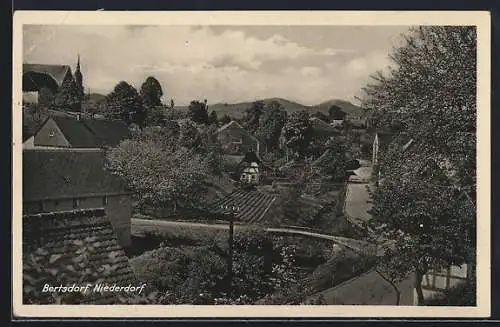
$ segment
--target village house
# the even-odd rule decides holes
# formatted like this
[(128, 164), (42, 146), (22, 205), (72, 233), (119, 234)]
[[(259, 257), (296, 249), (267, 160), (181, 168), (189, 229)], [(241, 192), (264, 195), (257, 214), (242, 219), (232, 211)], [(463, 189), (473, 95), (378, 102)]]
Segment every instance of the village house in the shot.
[(80, 115), (73, 117), (66, 115), (52, 114), (43, 121), (39, 127), (30, 135), (23, 135), (23, 148), (26, 149), (43, 147), (50, 148), (92, 148), (115, 147), (123, 140), (131, 137), (131, 132), (123, 122), (118, 120), (111, 120), (84, 118)]
[[(82, 97), (83, 97), (83, 76), (80, 69), (80, 58), (78, 55), (77, 64), (73, 75), (70, 65), (64, 65), (31, 64), (27, 63), (23, 63), (22, 85), (23, 97), (23, 104), (30, 103), (34, 103), (47, 104), (52, 103), (57, 92), (62, 86), (72, 83), (79, 89)], [(81, 109), (81, 103), (74, 109), (79, 112)]]
[(217, 140), (221, 144), (225, 154), (232, 155), (243, 155), (248, 152), (255, 152), (256, 154), (260, 154), (261, 148), (261, 143), (258, 139), (245, 129), (236, 121), (232, 121), (220, 127), (215, 133)]
[[(107, 215), (105, 209), (75, 209), (74, 210), (37, 213), (28, 213), (23, 216), (23, 255), (24, 261), (23, 268), (24, 286), (23, 303), (28, 304), (45, 304), (47, 300), (37, 288), (46, 284), (53, 286), (59, 285), (59, 279), (48, 273), (42, 274), (38, 271), (34, 271), (34, 267), (30, 263), (31, 254), (38, 255), (36, 251), (41, 248), (46, 251), (47, 258), (58, 258), (57, 264), (61, 267), (71, 267), (75, 265), (75, 260), (79, 255), (78, 251), (85, 247), (92, 248), (92, 250), (86, 250), (87, 259), (83, 267), (76, 268), (74, 277), (67, 276), (67, 285), (81, 284), (82, 272), (88, 269), (93, 273), (106, 266), (113, 267), (107, 274), (101, 273), (97, 277), (102, 279), (101, 284), (140, 285), (137, 281), (136, 277), (118, 237), (111, 223), (112, 218)], [(118, 304), (117, 298), (113, 292), (102, 293), (89, 291), (89, 293), (82, 297), (77, 304)], [(38, 281), (39, 285), (29, 285), (30, 280), (28, 276), (45, 279)], [(90, 283), (97, 282), (89, 275), (84, 283)], [(28, 285), (37, 290), (36, 295), (28, 291)], [(64, 296), (68, 293), (59, 293)], [(50, 269), (46, 266), (42, 268)]]
[(120, 245), (127, 247), (130, 243), (130, 234), (132, 209), (131, 194), (126, 188), (123, 181), (106, 170), (104, 152), (100, 150), (86, 149), (55, 149), (33, 149), (23, 150), (23, 210), (24, 214), (47, 213), (79, 209), (104, 208), (107, 216), (117, 235)]

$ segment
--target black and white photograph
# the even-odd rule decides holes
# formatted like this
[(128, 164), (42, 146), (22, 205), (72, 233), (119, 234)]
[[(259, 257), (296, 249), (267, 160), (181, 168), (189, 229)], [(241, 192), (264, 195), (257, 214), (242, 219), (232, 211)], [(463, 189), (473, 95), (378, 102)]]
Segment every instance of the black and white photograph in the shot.
[(274, 308), (265, 315), (316, 312), (325, 317), (350, 307), (350, 315), (408, 312), (418, 316), (417, 308), (429, 316), (447, 309), (455, 316), (489, 313), (489, 171), (489, 161), (489, 81), (481, 69), (489, 69), (488, 39), (489, 15), (478, 13), (421, 16), (398, 12), (392, 21), (374, 12), (365, 17), (331, 12), (332, 18), (310, 12), (285, 15), (267, 13), (185, 13), (182, 20), (172, 13), (124, 15), (100, 12), (83, 15), (34, 12), (18, 16), (14, 31), (14, 156), (18, 172), (13, 220), (18, 270), (14, 270), (14, 287), (20, 307), (40, 314), (58, 307), (96, 305), (97, 311), (126, 304), (145, 310), (152, 305), (169, 307), (169, 316), (175, 307), (203, 308), (208, 316), (223, 308), (236, 315)]

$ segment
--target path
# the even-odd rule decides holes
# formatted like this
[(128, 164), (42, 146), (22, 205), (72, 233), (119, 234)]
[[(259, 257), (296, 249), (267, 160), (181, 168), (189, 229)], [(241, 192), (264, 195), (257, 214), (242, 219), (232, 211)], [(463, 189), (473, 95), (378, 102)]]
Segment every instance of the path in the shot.
[(347, 186), (344, 208), (345, 216), (351, 221), (356, 224), (364, 223), (372, 217), (368, 212), (371, 208), (370, 199), (370, 195), (367, 187), (372, 187), (371, 179), (372, 171), (371, 161), (363, 160), (359, 160), (361, 167), (354, 171), (355, 175), (350, 176)]
[[(168, 232), (171, 227), (189, 227), (213, 229), (224, 230), (228, 230), (228, 225), (218, 224), (210, 224), (191, 222), (170, 221), (162, 220), (153, 220), (133, 218), (131, 221), (131, 229), (133, 235), (140, 235), (146, 232), (160, 232), (164, 231)], [(374, 250), (374, 245), (364, 241), (343, 237), (307, 231), (302, 229), (284, 228), (264, 228), (265, 231), (276, 234), (299, 235), (318, 239), (329, 240), (337, 244), (341, 245), (358, 252), (364, 252)], [(250, 225), (237, 224), (233, 226), (235, 230), (249, 228)]]

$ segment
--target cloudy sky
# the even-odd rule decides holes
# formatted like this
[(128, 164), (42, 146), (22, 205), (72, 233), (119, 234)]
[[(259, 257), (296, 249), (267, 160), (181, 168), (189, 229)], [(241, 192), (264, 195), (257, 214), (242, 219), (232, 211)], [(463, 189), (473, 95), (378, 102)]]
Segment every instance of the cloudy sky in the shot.
[(401, 34), (409, 30), (407, 26), (366, 26), (360, 27), (344, 26), (127, 26), (25, 25), (23, 32), (23, 62), (28, 63), (55, 64), (67, 64), (74, 68), (79, 53), (86, 92), (108, 93), (118, 82), (124, 80), (138, 88), (147, 76), (154, 76), (160, 81), (168, 99), (173, 97), (177, 105), (184, 105), (195, 99), (208, 99), (208, 103), (250, 101), (260, 98), (279, 97), (310, 105), (334, 98), (352, 100), (368, 80), (368, 75), (389, 65), (388, 55), (393, 46), (399, 44)]

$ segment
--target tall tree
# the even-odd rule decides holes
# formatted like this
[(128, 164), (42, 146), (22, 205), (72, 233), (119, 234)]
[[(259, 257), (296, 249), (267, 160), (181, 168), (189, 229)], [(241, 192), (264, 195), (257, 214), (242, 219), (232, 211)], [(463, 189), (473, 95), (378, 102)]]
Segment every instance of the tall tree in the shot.
[(275, 101), (265, 106), (263, 114), (260, 117), (257, 129), (256, 128), (255, 134), (265, 141), (268, 151), (270, 151), (278, 148), (281, 131), (286, 121), (287, 114), (286, 112), (279, 102)]
[(142, 99), (143, 104), (146, 108), (150, 108), (162, 105), (161, 98), (164, 94), (160, 83), (155, 77), (149, 76), (141, 86), (140, 91), (140, 95)]
[(167, 136), (170, 131), (147, 128), (137, 133), (134, 138), (123, 142), (117, 147), (112, 149), (107, 153), (108, 169), (124, 179), (135, 193), (140, 203), (161, 207), (172, 207), (174, 211), (180, 206), (185, 207), (190, 207), (198, 205), (206, 192), (203, 181), (208, 172), (202, 156), (185, 147), (181, 146), (178, 140)]
[(298, 158), (302, 158), (306, 155), (307, 151), (312, 139), (312, 128), (310, 120), (309, 112), (305, 110), (301, 111), (293, 112), (288, 119), (284, 125), (281, 134), (281, 136), (283, 139), (286, 147), (293, 151), (293, 152)]
[(142, 100), (136, 89), (125, 81), (121, 81), (116, 85), (111, 93), (107, 95), (106, 100), (108, 104), (108, 110), (106, 114), (109, 118), (121, 119), (128, 124), (134, 123), (142, 126), (146, 117), (144, 108), (142, 104)]
[(415, 273), (416, 288), (420, 305), (424, 301), (421, 283), (423, 275), (431, 269), (467, 262), (474, 266), (472, 258), (475, 250), (476, 172), (475, 154), (476, 130), (476, 27), (454, 26), (426, 26), (411, 29), (404, 37), (405, 43), (400, 47), (395, 49), (391, 56), (393, 64), (388, 73), (377, 72), (373, 76), (373, 82), (364, 88), (363, 106), (372, 111), (372, 120), (378, 128), (390, 127), (394, 120), (400, 120), (403, 131), (414, 141), (405, 151), (392, 149), (386, 152), (380, 161), (383, 168), (383, 181), (373, 195), (374, 201), (373, 215), (375, 228), (379, 228), (377, 234), (393, 240), (399, 259)]
[(208, 118), (208, 124), (216, 124), (218, 120), (216, 111), (214, 110), (213, 109)]
[(259, 124), (259, 120), (264, 110), (265, 106), (264, 102), (262, 101), (257, 101), (252, 103), (252, 105), (248, 108), (247, 108), (244, 119), (244, 125), (247, 130), (252, 133), (254, 133), (257, 129)]
[(346, 114), (342, 109), (342, 108), (336, 105), (332, 105), (329, 109), (329, 113), (330, 119), (335, 120), (341, 120), (345, 119), (346, 115)]
[(201, 124), (206, 124), (208, 121), (208, 116), (207, 105), (206, 100), (203, 102), (196, 100), (195, 101), (191, 101), (188, 108), (189, 112), (189, 117), (193, 122)]
[(76, 84), (72, 77), (67, 77), (63, 82), (61, 86), (57, 91), (54, 98), (54, 105), (56, 109), (63, 111), (80, 111), (81, 107), (81, 101), (82, 99)]

